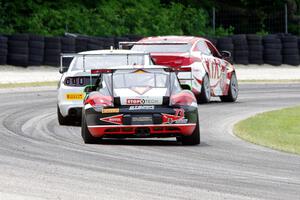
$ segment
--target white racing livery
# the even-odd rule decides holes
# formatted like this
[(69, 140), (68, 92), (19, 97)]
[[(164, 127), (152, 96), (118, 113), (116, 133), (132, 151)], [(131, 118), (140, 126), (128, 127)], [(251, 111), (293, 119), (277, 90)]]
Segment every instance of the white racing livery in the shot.
[(90, 70), (120, 66), (129, 65), (152, 65), (151, 59), (148, 53), (126, 50), (96, 50), (92, 51), (81, 52), (77, 54), (62, 54), (61, 59), (61, 64), (64, 58), (73, 58), (68, 68), (61, 65), (60, 72), (62, 75), (58, 87), (57, 112), (59, 124), (64, 125), (72, 124), (73, 122), (81, 119), (81, 110), (83, 106), (83, 100), (85, 96), (84, 90), (85, 86), (94, 84), (98, 75), (99, 74), (92, 74)]

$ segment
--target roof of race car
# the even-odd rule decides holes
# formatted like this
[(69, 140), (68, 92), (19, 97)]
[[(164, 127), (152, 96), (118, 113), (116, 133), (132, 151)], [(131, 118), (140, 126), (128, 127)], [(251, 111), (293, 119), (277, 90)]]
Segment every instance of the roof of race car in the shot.
[(156, 43), (163, 42), (180, 42), (193, 43), (198, 40), (200, 39), (204, 39), (205, 38), (190, 36), (158, 36), (156, 37), (150, 37), (144, 38), (138, 41), (139, 42), (158, 42)]
[(110, 54), (117, 54), (115, 55), (122, 54), (143, 54), (148, 55), (148, 53), (138, 51), (134, 51), (122, 49), (114, 49), (110, 50), (96, 50), (80, 52), (77, 54), (84, 55), (93, 55)]

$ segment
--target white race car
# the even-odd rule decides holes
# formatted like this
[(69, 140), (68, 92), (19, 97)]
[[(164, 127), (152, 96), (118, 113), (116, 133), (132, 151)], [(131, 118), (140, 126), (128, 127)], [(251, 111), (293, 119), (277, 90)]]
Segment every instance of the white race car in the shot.
[(66, 57), (73, 57), (73, 58), (68, 68), (64, 68), (61, 64), (60, 72), (62, 75), (58, 87), (57, 112), (58, 120), (60, 125), (66, 125), (71, 124), (75, 121), (79, 121), (81, 118), (81, 112), (83, 105), (83, 101), (85, 94), (83, 90), (85, 86), (94, 84), (97, 78), (98, 74), (92, 74), (90, 69), (97, 69), (106, 68), (124, 65), (153, 65), (152, 61), (148, 53), (126, 50), (96, 50), (92, 51), (81, 52), (77, 54), (63, 54), (61, 60)]

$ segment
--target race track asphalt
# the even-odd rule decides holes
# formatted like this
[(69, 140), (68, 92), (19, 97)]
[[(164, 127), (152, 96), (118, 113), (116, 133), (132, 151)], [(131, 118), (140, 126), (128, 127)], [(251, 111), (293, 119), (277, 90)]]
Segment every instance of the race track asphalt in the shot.
[(109, 140), (103, 144), (87, 145), (83, 144), (80, 133), (80, 127), (72, 126), (58, 126), (56, 114), (56, 89), (27, 91), (15, 90), (11, 92), (0, 90), (0, 199), (231, 199), (300, 199), (300, 156), (277, 151), (262, 147), (243, 141), (232, 134), (232, 125), (238, 121), (259, 112), (300, 104), (300, 84), (249, 84), (240, 86), (240, 95), (237, 103), (222, 103), (217, 99), (209, 104), (199, 106), (201, 134), (201, 146), (182, 146), (172, 138), (168, 139)]

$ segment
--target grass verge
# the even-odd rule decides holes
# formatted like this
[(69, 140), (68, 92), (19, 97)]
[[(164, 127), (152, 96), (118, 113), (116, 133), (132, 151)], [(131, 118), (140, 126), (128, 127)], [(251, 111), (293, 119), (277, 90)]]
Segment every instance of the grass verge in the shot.
[(49, 81), (47, 82), (36, 82), (20, 83), (8, 83), (0, 84), (0, 88), (8, 88), (25, 87), (32, 87), (49, 86), (57, 86), (58, 82), (59, 81)]
[(239, 137), (250, 142), (257, 144), (275, 149), (293, 153), (300, 154), (300, 106), (289, 108), (268, 112), (256, 115), (238, 123), (234, 127), (234, 133)]

